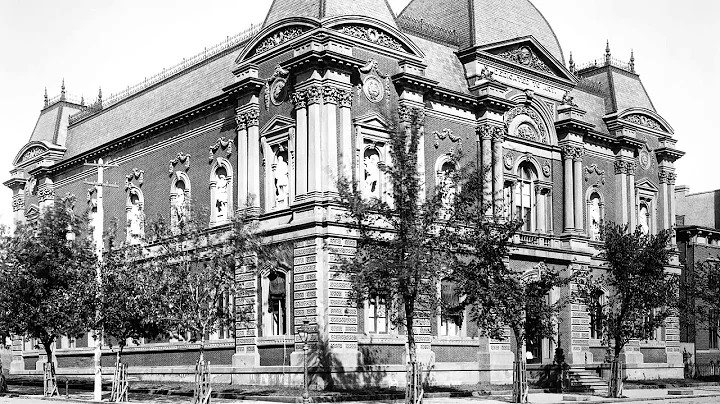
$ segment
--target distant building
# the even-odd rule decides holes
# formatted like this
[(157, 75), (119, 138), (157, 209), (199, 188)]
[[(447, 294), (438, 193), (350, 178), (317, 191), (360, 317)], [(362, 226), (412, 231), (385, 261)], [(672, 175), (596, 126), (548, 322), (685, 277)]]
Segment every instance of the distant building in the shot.
[[(680, 260), (683, 265), (682, 281), (692, 277), (696, 263), (711, 259), (720, 259), (720, 190), (709, 191), (693, 194), (689, 193), (689, 187), (679, 185), (676, 189), (677, 213), (677, 241)], [(720, 337), (717, 323), (713, 328), (696, 322), (690, 314), (681, 315), (681, 342), (685, 351), (693, 354), (693, 362), (699, 365), (709, 365), (711, 362), (720, 365)], [(688, 303), (692, 303), (692, 298), (682, 291), (681, 298), (686, 299)], [(698, 300), (695, 304), (703, 304)]]
[[(240, 383), (280, 384), (300, 378), (302, 354), (295, 342), (296, 326), (306, 319), (318, 326), (325, 353), (322, 374), (347, 384), (393, 384), (405, 378), (405, 336), (391, 328), (382, 302), (369, 301), (360, 308), (347, 302), (349, 283), (338, 270), (338, 257), (355, 252), (356, 241), (333, 219), (337, 211), (335, 181), (340, 172), (360, 182), (365, 194), (384, 198), (388, 183), (377, 167), (389, 162), (390, 122), (416, 120), (424, 128), (419, 165), (429, 192), (453, 166), (449, 157), (460, 150), (493, 170), (483, 198), (494, 202), (495, 213), (526, 220), (509, 262), (520, 276), (535, 276), (546, 267), (579, 271), (600, 271), (598, 226), (602, 219), (631, 224), (652, 233), (675, 226), (674, 162), (684, 154), (676, 148), (673, 129), (655, 109), (629, 54), (626, 62), (618, 61), (608, 45), (599, 59), (577, 66), (538, 9), (529, 0), (413, 0), (397, 17), (384, 0), (274, 0), (262, 24), (117, 95), (86, 102), (62, 94), (46, 101), (27, 144), (18, 153), (7, 186), (12, 189), (15, 220), (26, 221), (67, 193), (78, 196), (78, 211), (88, 210), (93, 217), (125, 219), (125, 241), (141, 242), (146, 219), (161, 213), (177, 226), (190, 200), (213, 211), (209, 225), (222, 230), (235, 210), (250, 197), (264, 228), (273, 229), (273, 242), (287, 242), (295, 249), (293, 269), (265, 268), (261, 274), (237, 273), (243, 289), (236, 302), (251, 306), (256, 322), (214, 334), (206, 356), (217, 369), (213, 374)], [(418, 326), (419, 358), (434, 365), (434, 383), (508, 383), (512, 376), (511, 342), (478, 337), (476, 326), (465, 317), (445, 317), (441, 313)], [(623, 353), (629, 378), (683, 376), (677, 317), (671, 317), (652, 341), (631, 341)], [(557, 339), (574, 367), (597, 367), (605, 357), (599, 326), (583, 304), (571, 304), (561, 313)], [(182, 378), (191, 373), (198, 346), (164, 341), (125, 349), (130, 372), (146, 379)], [(92, 375), (92, 341), (86, 336), (76, 340), (64, 338), (56, 346), (59, 373)], [(105, 192), (103, 209), (98, 209), (96, 190), (82, 182), (97, 173), (82, 164), (100, 158), (120, 165), (106, 171), (105, 180), (125, 186)], [(37, 373), (45, 358), (31, 341), (15, 341), (12, 369), (17, 373)], [(548, 339), (528, 342), (532, 370), (552, 362), (556, 343)], [(438, 285), (445, 298), (456, 299), (450, 285)], [(547, 299), (556, 299), (569, 290), (559, 290)], [(680, 272), (676, 260), (668, 270)]]

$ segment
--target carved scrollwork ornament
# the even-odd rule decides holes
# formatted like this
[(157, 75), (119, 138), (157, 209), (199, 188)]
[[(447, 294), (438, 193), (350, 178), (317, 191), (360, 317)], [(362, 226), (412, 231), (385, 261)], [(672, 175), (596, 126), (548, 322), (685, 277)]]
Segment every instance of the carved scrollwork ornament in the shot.
[(290, 27), (277, 32), (271, 36), (267, 38), (260, 43), (255, 50), (255, 54), (260, 54), (298, 37), (305, 32), (305, 28), (297, 27)]
[(655, 130), (659, 131), (663, 131), (662, 126), (655, 119), (639, 114), (632, 114), (623, 118), (632, 123), (649, 128)]
[(144, 171), (136, 168), (133, 168), (132, 172), (126, 176), (125, 190), (129, 189), (132, 184), (133, 180), (137, 180), (137, 181), (141, 186), (144, 182)]
[(188, 171), (190, 167), (190, 155), (185, 153), (179, 152), (175, 158), (170, 160), (169, 167), (168, 171), (170, 176), (172, 176), (174, 171), (177, 164), (181, 164), (185, 167), (185, 171)]
[(395, 50), (402, 50), (403, 48), (401, 44), (396, 40), (388, 35), (374, 28), (355, 25), (349, 25), (341, 27), (340, 31), (344, 34), (386, 47)]
[(598, 181), (595, 185), (605, 185), (605, 178), (604, 176), (606, 172), (600, 169), (597, 164), (593, 163), (588, 166), (586, 166), (584, 170), (585, 172), (584, 178), (587, 183), (593, 174), (595, 174), (599, 177)]
[(521, 47), (500, 53), (498, 56), (519, 65), (527, 67), (541, 72), (550, 73), (553, 71), (527, 46), (521, 46)]
[(513, 166), (514, 157), (512, 153), (506, 153), (503, 158), (504, 166), (506, 170), (510, 170), (514, 167)]
[(535, 110), (526, 106), (519, 106), (512, 109), (505, 114), (505, 124), (508, 129), (510, 124), (517, 116), (524, 115), (530, 118), (534, 125), (530, 125), (529, 123), (522, 123), (517, 127), (516, 132), (511, 134), (512, 135), (545, 144), (549, 144), (548, 134), (541, 117)]
[(209, 147), (209, 153), (208, 157), (209, 163), (213, 162), (215, 157), (215, 153), (220, 149), (225, 150), (228, 157), (232, 155), (233, 151), (234, 141), (225, 137), (220, 137), (213, 145)]
[(433, 131), (434, 144), (434, 148), (438, 148), (440, 144), (440, 141), (449, 138), (452, 143), (457, 142), (462, 140), (460, 136), (455, 136), (451, 129), (446, 128), (441, 131), (443, 132)]
[(491, 82), (496, 80), (493, 76), (494, 73), (487, 66), (483, 66), (483, 67), (480, 72), (479, 79), (480, 80), (486, 80)]

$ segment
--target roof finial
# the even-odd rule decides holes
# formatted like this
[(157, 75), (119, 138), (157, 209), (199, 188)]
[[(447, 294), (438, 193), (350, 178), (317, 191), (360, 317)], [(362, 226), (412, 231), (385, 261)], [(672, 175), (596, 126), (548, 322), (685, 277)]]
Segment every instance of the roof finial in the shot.
[(49, 103), (49, 100), (47, 91), (47, 87), (45, 87), (44, 96), (44, 107), (48, 107)]
[(607, 40), (606, 45), (605, 53), (606, 65), (609, 65), (611, 61), (611, 54), (609, 44), (609, 40)]
[(81, 95), (80, 104), (81, 106), (85, 106), (84, 95)]
[(571, 73), (575, 74), (576, 72), (576, 66), (574, 60), (573, 61), (572, 51), (570, 52), (569, 61), (569, 69)]
[(631, 56), (629, 66), (630, 71), (633, 73), (635, 73), (635, 64), (634, 51), (635, 50), (631, 49)]
[(65, 93), (66, 95), (65, 87), (64, 78), (62, 79), (61, 90), (61, 100), (65, 100)]

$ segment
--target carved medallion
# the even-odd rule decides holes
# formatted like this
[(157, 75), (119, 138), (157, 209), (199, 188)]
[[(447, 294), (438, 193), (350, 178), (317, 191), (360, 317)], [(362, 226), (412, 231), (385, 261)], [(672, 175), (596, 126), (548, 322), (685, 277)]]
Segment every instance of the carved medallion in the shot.
[(287, 85), (286, 87), (287, 81), (283, 78), (278, 78), (270, 85), (270, 100), (274, 105), (278, 106), (284, 102), (287, 96)]
[(539, 141), (538, 137), (538, 133), (534, 127), (528, 123), (521, 123), (516, 130), (516, 135), (517, 137), (534, 141)]
[(365, 78), (363, 86), (363, 90), (368, 100), (374, 103), (377, 103), (383, 100), (385, 94), (383, 82), (375, 75), (370, 75)]
[(550, 68), (536, 55), (532, 51), (528, 46), (522, 46), (521, 47), (501, 53), (498, 56), (509, 61), (541, 72), (551, 73)]
[(640, 167), (641, 167), (647, 170), (650, 166), (650, 153), (644, 150), (641, 150), (639, 159), (640, 161)]
[(507, 170), (511, 170), (513, 166), (513, 155), (508, 153), (509, 154), (505, 154), (504, 159), (504, 165)]
[(551, 173), (551, 167), (549, 163), (545, 162), (542, 167), (542, 171), (545, 177), (549, 177)]

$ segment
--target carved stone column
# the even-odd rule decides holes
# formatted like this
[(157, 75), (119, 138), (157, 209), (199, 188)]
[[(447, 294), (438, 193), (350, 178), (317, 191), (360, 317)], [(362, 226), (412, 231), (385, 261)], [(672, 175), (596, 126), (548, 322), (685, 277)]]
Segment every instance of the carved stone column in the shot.
[(504, 200), (504, 173), (503, 150), (504, 130), (497, 128), (493, 132), (492, 144), (493, 146), (493, 160), (492, 164), (493, 170), (493, 185), (494, 207), (494, 213), (495, 217), (502, 217)]
[(575, 204), (574, 205), (573, 168), (573, 159), (575, 151), (575, 148), (568, 146), (564, 146), (560, 149), (563, 157), (564, 173), (563, 189), (564, 191), (564, 232), (573, 232), (575, 229), (575, 216), (573, 211)]
[(238, 368), (256, 367), (260, 366), (260, 359), (257, 347), (258, 327), (257, 323), (258, 315), (258, 302), (260, 298), (258, 291), (258, 277), (254, 269), (254, 265), (248, 265), (258, 258), (255, 255), (246, 257), (236, 256), (235, 275), (235, 280), (238, 286), (235, 301), (236, 314), (240, 317), (245, 315), (249, 320), (248, 322), (242, 321), (235, 322), (235, 353), (232, 359), (233, 367)]
[(240, 112), (236, 112), (236, 128), (238, 135), (238, 165), (236, 179), (237, 177), (236, 183), (238, 195), (238, 207), (244, 207), (249, 203), (248, 198), (248, 139), (246, 119), (244, 114)]
[(6, 187), (10, 188), (13, 194), (12, 199), (13, 219), (15, 224), (24, 223), (25, 219), (25, 188), (27, 180), (23, 178), (14, 177), (4, 183)]
[(321, 86), (312, 86), (307, 89), (307, 100), (308, 120), (307, 124), (308, 130), (308, 197), (320, 196), (322, 188), (322, 174), (321, 169), (322, 165), (322, 113), (321, 109), (322, 99), (322, 92), (323, 90)]
[(37, 195), (38, 193), (38, 201), (39, 207), (41, 211), (50, 208), (54, 206), (55, 198), (55, 189), (53, 181), (49, 178), (45, 177), (47, 178), (37, 180), (39, 181)]
[(621, 213), (620, 217), (621, 219), (621, 223), (628, 223), (628, 204), (627, 183), (626, 179), (627, 171), (627, 162), (620, 160), (616, 160), (614, 164), (615, 168), (616, 181), (618, 185), (620, 193), (620, 204)]
[(662, 223), (663, 229), (668, 229), (670, 223), (669, 216), (669, 199), (675, 196), (668, 193), (668, 176), (669, 172), (664, 168), (660, 168), (658, 175), (659, 183), (661, 186), (661, 192), (663, 201), (662, 210), (663, 214)]
[(305, 196), (308, 191), (308, 175), (309, 171), (308, 162), (308, 121), (306, 103), (306, 91), (299, 91), (292, 94), (292, 101), (294, 105), (296, 113), (296, 142), (295, 146), (296, 154), (295, 159), (296, 165), (295, 174), (296, 192), (295, 190), (296, 197)]
[(544, 190), (542, 186), (536, 184), (535, 188), (536, 206), (536, 227), (535, 229), (537, 233), (545, 233), (547, 220), (546, 219), (546, 195), (544, 194)]
[(493, 126), (486, 124), (482, 124), (477, 128), (477, 132), (480, 139), (481, 155), (481, 166), (480, 164), (482, 179), (482, 201), (483, 205), (486, 209), (486, 215), (491, 216), (493, 212), (492, 188), (493, 184), (492, 179), (493, 174), (492, 169), (492, 140), (494, 128)]
[(673, 230), (671, 244), (674, 245), (676, 244), (676, 234), (675, 230), (676, 224), (676, 216), (675, 193), (675, 183), (677, 175), (673, 171), (668, 174), (669, 197), (670, 213), (670, 225)]
[(340, 170), (344, 177), (349, 181), (353, 181), (352, 170), (352, 128), (351, 111), (353, 95), (351, 90), (340, 90), (339, 97), (340, 121)]
[(247, 171), (248, 175), (248, 198), (252, 199), (251, 207), (258, 210), (260, 206), (260, 174), (259, 170), (260, 164), (259, 118), (259, 107), (253, 106), (244, 113), (245, 121), (247, 126), (248, 142), (248, 167)]
[(323, 120), (322, 118), (323, 126), (322, 130), (323, 158), (322, 172), (323, 182), (323, 191), (337, 192), (338, 166), (338, 150), (337, 111), (337, 106), (339, 99), (339, 89), (330, 85), (323, 86)]
[(627, 162), (628, 188), (628, 199), (624, 200), (626, 204), (630, 207), (629, 218), (630, 231), (634, 231), (638, 223), (638, 204), (636, 196), (635, 183), (635, 174), (636, 164), (633, 162)]
[(573, 166), (574, 170), (573, 179), (573, 190), (574, 212), (574, 221), (575, 229), (579, 232), (584, 232), (584, 222), (583, 217), (584, 213), (583, 206), (583, 196), (582, 187), (583, 183), (582, 166), (582, 160), (584, 156), (584, 149), (581, 147), (576, 147), (573, 157)]

